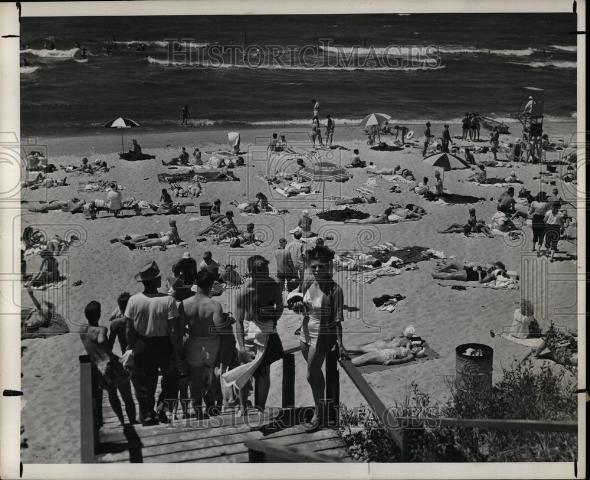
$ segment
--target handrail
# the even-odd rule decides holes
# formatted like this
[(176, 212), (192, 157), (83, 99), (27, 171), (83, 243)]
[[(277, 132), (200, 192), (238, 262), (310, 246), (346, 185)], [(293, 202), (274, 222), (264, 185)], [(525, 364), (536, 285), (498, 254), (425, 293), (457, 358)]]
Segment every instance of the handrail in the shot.
[(431, 422), (441, 426), (447, 427), (478, 428), (494, 430), (514, 430), (552, 432), (575, 433), (578, 431), (578, 424), (574, 422), (555, 422), (535, 420), (517, 419), (472, 419), (458, 418), (432, 417)]
[(352, 363), (349, 359), (340, 359), (339, 362), (353, 383), (366, 400), (369, 406), (382, 424), (387, 430), (402, 452), (402, 459), (406, 459), (408, 454), (407, 449), (407, 443), (405, 440), (405, 430), (398, 422), (397, 418), (392, 416), (387, 408), (367, 382), (357, 368)]
[(95, 463), (95, 454), (97, 443), (98, 432), (96, 426), (96, 412), (93, 388), (93, 377), (92, 364), (88, 355), (79, 355), (80, 377), (80, 417), (81, 463)]

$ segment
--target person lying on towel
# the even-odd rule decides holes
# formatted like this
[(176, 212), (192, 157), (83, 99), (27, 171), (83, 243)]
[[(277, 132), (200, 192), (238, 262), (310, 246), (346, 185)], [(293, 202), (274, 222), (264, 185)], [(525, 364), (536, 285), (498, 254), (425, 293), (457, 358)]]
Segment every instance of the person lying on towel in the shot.
[(182, 242), (178, 232), (175, 219), (169, 220), (170, 230), (166, 232), (154, 233), (143, 235), (128, 235), (116, 238), (111, 240), (111, 243), (119, 242), (131, 249), (159, 246), (165, 246), (174, 244), (178, 244)]
[(360, 366), (371, 364), (384, 365), (394, 365), (406, 363), (425, 356), (425, 348), (418, 345), (411, 345), (409, 346), (404, 346), (382, 349), (369, 352), (354, 358), (352, 360), (353, 365)]
[(414, 220), (421, 219), (426, 212), (423, 208), (413, 204), (407, 204), (405, 208), (398, 204), (394, 204), (389, 207), (381, 215), (375, 215), (365, 219), (349, 219), (345, 220), (345, 223), (367, 224), (377, 224), (396, 223), (405, 220)]

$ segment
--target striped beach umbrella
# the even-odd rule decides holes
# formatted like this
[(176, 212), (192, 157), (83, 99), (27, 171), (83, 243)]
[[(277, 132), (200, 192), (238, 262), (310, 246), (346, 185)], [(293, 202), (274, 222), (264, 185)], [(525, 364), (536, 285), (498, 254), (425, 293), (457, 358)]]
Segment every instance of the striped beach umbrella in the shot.
[(328, 162), (317, 162), (298, 170), (297, 175), (308, 181), (315, 182), (320, 182), (323, 184), (322, 193), (323, 193), (322, 200), (322, 208), (324, 208), (325, 198), (325, 182), (347, 182), (351, 177), (347, 170), (332, 163)]
[(464, 160), (457, 156), (449, 153), (437, 153), (425, 157), (423, 161), (427, 164), (436, 167), (440, 168), (445, 171), (448, 171), (456, 169), (460, 169), (471, 168)]
[[(104, 128), (113, 128), (122, 129), (138, 127), (141, 125), (139, 123), (133, 120), (123, 117), (119, 117), (115, 119), (108, 122), (104, 124)], [(124, 146), (123, 133), (122, 136), (122, 150), (124, 153)]]
[(377, 125), (381, 125), (387, 121), (391, 120), (391, 116), (387, 114), (381, 113), (372, 113), (363, 118), (360, 124), (360, 127), (364, 128)]

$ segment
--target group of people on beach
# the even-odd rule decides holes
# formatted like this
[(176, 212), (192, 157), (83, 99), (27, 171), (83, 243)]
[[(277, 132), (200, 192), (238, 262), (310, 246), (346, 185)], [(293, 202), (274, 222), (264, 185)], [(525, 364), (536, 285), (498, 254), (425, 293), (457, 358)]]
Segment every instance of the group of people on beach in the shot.
[[(317, 430), (336, 418), (330, 410), (336, 399), (325, 396), (325, 382), (322, 366), (326, 363), (327, 377), (338, 383), (336, 361), (347, 352), (342, 343), (343, 292), (332, 276), (333, 252), (319, 239), (310, 246), (302, 242), (303, 230), (299, 227), (290, 243), (281, 238), (277, 255), (277, 279), (270, 277), (269, 260), (259, 255), (250, 256), (247, 262), (248, 278), (234, 297), (230, 312), (224, 312), (220, 303), (210, 296), (215, 282), (227, 281), (208, 251), (198, 266), (188, 252), (172, 267), (174, 278), (168, 280), (169, 291), (161, 294), (162, 274), (156, 262), (151, 260), (134, 277), (144, 288), (133, 296), (125, 292), (118, 297), (118, 307), (111, 317), (108, 328), (99, 325), (101, 305), (93, 300), (84, 309), (88, 324), (79, 335), (99, 374), (100, 386), (108, 392), (111, 405), (123, 425), (125, 421), (117, 391), (122, 396), (129, 423), (141, 422), (145, 426), (169, 422), (180, 406), (185, 417), (189, 416), (189, 402), (197, 418), (219, 414), (222, 408), (239, 406), (238, 414), (246, 415), (251, 404), (248, 399), (252, 381), (256, 391), (254, 408), (264, 410), (270, 386), (270, 363), (282, 357), (282, 345), (276, 329), (284, 309), (288, 308), (301, 315), (300, 336), (302, 353), (308, 365), (308, 378), (315, 404), (314, 416), (306, 426), (307, 431)], [(139, 407), (139, 420), (136, 415), (128, 380), (132, 381)], [(156, 401), (158, 372), (162, 372), (161, 393)], [(114, 339), (119, 341), (122, 357), (113, 354)], [(337, 396), (338, 386), (333, 384), (327, 390)], [(289, 292), (286, 306), (283, 293), (285, 289)]]

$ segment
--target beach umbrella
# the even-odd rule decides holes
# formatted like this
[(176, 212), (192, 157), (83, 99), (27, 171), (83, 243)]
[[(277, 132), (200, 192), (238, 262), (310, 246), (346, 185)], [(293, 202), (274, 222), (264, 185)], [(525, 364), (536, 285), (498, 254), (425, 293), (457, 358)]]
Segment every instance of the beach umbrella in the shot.
[[(384, 123), (391, 120), (391, 116), (387, 114), (381, 113), (371, 113), (364, 118), (360, 123), (360, 127), (364, 129), (368, 127), (378, 126), (379, 127)], [(379, 140), (380, 142), (380, 127), (378, 130)]]
[(332, 163), (328, 162), (317, 162), (305, 167), (298, 171), (297, 175), (308, 181), (315, 182), (322, 182), (322, 209), (324, 209), (325, 197), (325, 182), (347, 182), (351, 177), (347, 170)]
[(440, 168), (445, 171), (448, 171), (456, 169), (461, 169), (470, 168), (470, 165), (466, 163), (463, 159), (453, 154), (447, 153), (437, 153), (425, 157), (423, 161), (427, 164), (436, 167)]
[[(115, 119), (108, 122), (104, 124), (104, 128), (114, 128), (123, 129), (128, 128), (139, 127), (140, 124), (130, 119), (122, 117), (119, 117)], [(124, 152), (124, 146), (123, 133), (122, 136), (122, 152)]]
[(453, 154), (447, 153), (437, 153), (425, 157), (423, 161), (427, 164), (437, 168), (441, 168), (443, 171), (443, 179), (444, 177), (444, 171), (448, 171), (456, 169), (461, 169), (470, 168), (470, 165), (466, 163), (463, 159)]
[(387, 121), (391, 120), (391, 116), (387, 114), (381, 113), (372, 113), (363, 118), (360, 124), (361, 127), (364, 128), (376, 125), (381, 125)]

